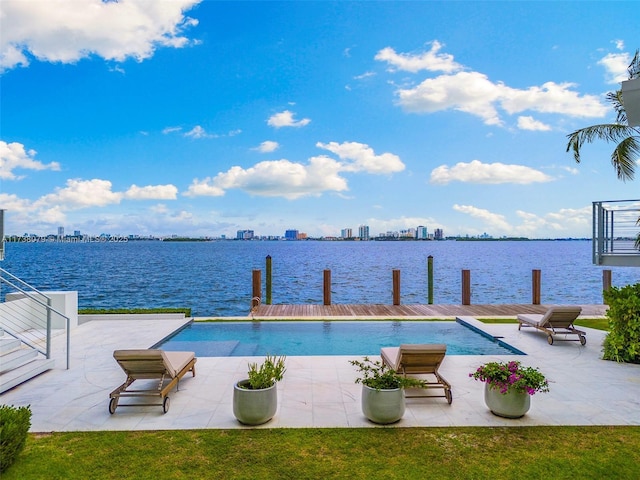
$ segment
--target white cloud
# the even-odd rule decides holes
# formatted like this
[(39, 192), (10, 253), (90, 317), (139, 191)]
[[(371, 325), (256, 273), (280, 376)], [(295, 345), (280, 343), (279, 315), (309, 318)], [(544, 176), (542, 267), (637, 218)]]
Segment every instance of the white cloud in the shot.
[(140, 61), (151, 57), (157, 47), (181, 48), (191, 43), (184, 33), (187, 28), (197, 25), (198, 21), (183, 14), (201, 0), (148, 1), (132, 0), (118, 2), (97, 0), (54, 0), (37, 2), (18, 0), (3, 0), (0, 4), (3, 31), (0, 42), (0, 69), (9, 69), (19, 66), (28, 66), (31, 56), (41, 61), (71, 63), (93, 55), (120, 62), (130, 58)]
[(37, 153), (34, 149), (26, 151), (24, 145), (17, 142), (8, 143), (4, 141), (0, 141), (0, 179), (7, 180), (17, 180), (23, 178), (23, 176), (19, 176), (14, 173), (15, 169), (32, 170), (47, 170), (60, 171), (60, 164), (57, 162), (52, 162), (48, 164), (44, 164), (34, 159)]
[(557, 84), (553, 82), (546, 82), (541, 87), (536, 86), (523, 90), (515, 89), (504, 86), (500, 86), (499, 104), (510, 114), (519, 113), (526, 110), (530, 110), (545, 113), (565, 114), (575, 117), (602, 117), (607, 113), (608, 107), (600, 103), (599, 97), (592, 95), (580, 95), (571, 89), (576, 84), (567, 83)]
[(14, 194), (8, 194), (0, 192), (0, 205), (2, 205), (2, 208), (13, 213), (14, 212), (24, 213), (32, 211), (32, 205), (30, 201), (25, 199), (20, 198)]
[[(96, 233), (107, 231), (119, 231), (140, 233), (169, 234), (168, 225), (172, 228), (176, 225), (194, 235), (198, 224), (194, 223), (192, 213), (182, 210), (171, 211), (163, 204), (152, 205), (141, 214), (129, 213), (125, 215), (121, 213), (113, 213), (108, 207), (123, 200), (173, 199), (177, 190), (173, 185), (163, 185), (144, 187), (133, 186), (125, 193), (111, 192), (111, 181), (93, 179), (89, 181), (68, 181), (66, 187), (44, 196), (34, 202), (9, 194), (0, 193), (0, 205), (9, 211), (10, 222), (13, 231), (19, 234), (36, 232), (51, 233), (51, 229), (68, 222), (67, 212), (92, 207), (106, 208), (98, 216), (92, 211), (86, 217), (81, 214), (74, 216), (73, 228)], [(87, 201), (87, 198), (95, 193), (94, 201)]]
[(457, 211), (479, 219), (492, 229), (500, 232), (511, 231), (512, 228), (504, 215), (493, 213), (488, 210), (469, 205), (463, 205), (453, 204), (453, 210)]
[(485, 164), (478, 160), (474, 160), (469, 163), (460, 162), (452, 167), (446, 165), (442, 165), (436, 168), (431, 172), (430, 183), (445, 185), (451, 182), (456, 181), (468, 183), (487, 184), (501, 184), (505, 183), (524, 184), (548, 182), (553, 180), (552, 177), (532, 168), (520, 165), (497, 163)]
[(206, 179), (202, 181), (195, 180), (189, 188), (188, 195), (219, 195), (230, 189), (240, 189), (254, 195), (273, 197), (281, 196), (291, 200), (305, 196), (316, 196), (326, 191), (343, 191), (348, 189), (346, 180), (339, 176), (340, 164), (334, 160), (327, 157), (320, 156), (311, 158), (308, 164), (295, 163), (285, 159), (261, 162), (250, 168), (246, 169), (238, 166), (234, 166), (226, 172), (220, 173), (215, 177)]
[(573, 175), (578, 175), (580, 172), (580, 170), (574, 167), (570, 167), (566, 166), (565, 165), (564, 170)]
[(429, 51), (416, 55), (400, 53), (396, 53), (393, 48), (387, 47), (379, 51), (374, 58), (379, 61), (385, 61), (393, 67), (398, 69), (415, 73), (422, 70), (435, 71), (441, 71), (446, 73), (450, 73), (462, 69), (462, 66), (454, 61), (454, 55), (438, 53), (444, 45), (436, 40), (431, 43), (431, 48)]
[(356, 80), (364, 80), (364, 79), (372, 77), (376, 75), (375, 72), (368, 71), (360, 75), (359, 75), (352, 77)]
[(171, 200), (176, 199), (178, 190), (175, 186), (170, 184), (164, 185), (160, 185), (139, 187), (134, 184), (124, 193), (124, 198), (135, 200), (148, 200), (152, 199), (163, 200)]
[(558, 226), (560, 230), (579, 231), (589, 232), (592, 225), (592, 217), (593, 213), (592, 206), (587, 206), (580, 209), (571, 209), (565, 208), (561, 209), (557, 212), (551, 212), (545, 215), (544, 220)]
[(533, 238), (539, 238), (546, 237), (553, 238), (564, 235), (572, 236), (571, 232), (582, 231), (589, 231), (592, 213), (590, 206), (579, 209), (562, 209), (556, 212), (550, 212), (542, 215), (516, 210), (515, 215), (522, 222), (518, 224), (511, 224), (504, 215), (495, 213), (488, 210), (469, 205), (456, 205), (452, 208), (458, 212), (468, 215), (481, 221), (486, 231), (495, 236), (505, 235), (514, 236), (523, 236)]
[(207, 177), (202, 180), (195, 178), (192, 183), (184, 194), (186, 196), (222, 196), (225, 194), (225, 190), (219, 187), (214, 184), (214, 180), (210, 177)]
[(329, 151), (335, 154), (342, 160), (347, 160), (342, 165), (341, 171), (354, 172), (358, 172), (362, 171), (373, 174), (385, 174), (397, 172), (404, 170), (405, 166), (397, 155), (389, 153), (384, 153), (377, 156), (373, 149), (365, 144), (354, 142), (344, 142), (341, 144), (334, 142), (324, 143), (318, 142), (315, 146)]
[(110, 204), (119, 204), (123, 196), (122, 193), (112, 191), (112, 184), (109, 180), (94, 179), (90, 180), (68, 179), (64, 188), (57, 188), (55, 193), (47, 194), (36, 201), (35, 205), (39, 207), (46, 205), (58, 205), (66, 209), (77, 209), (89, 207), (103, 207)]
[(627, 69), (631, 61), (631, 57), (629, 53), (609, 53), (597, 62), (597, 63), (605, 68), (605, 77), (608, 84), (616, 84), (628, 79), (628, 73)]
[(504, 121), (501, 117), (502, 110), (510, 115), (528, 111), (560, 114), (583, 118), (602, 117), (607, 113), (608, 107), (602, 104), (599, 97), (592, 95), (581, 95), (573, 89), (576, 85), (569, 83), (546, 82), (540, 86), (534, 86), (524, 89), (512, 88), (501, 82), (493, 82), (485, 74), (475, 71), (464, 71), (462, 66), (453, 61), (453, 56), (440, 53), (441, 44), (436, 41), (429, 52), (421, 54), (398, 54), (390, 48), (383, 49), (376, 55), (375, 60), (385, 60), (400, 69), (416, 73), (422, 70), (446, 72), (445, 74), (425, 79), (417, 85), (398, 88), (395, 93), (399, 104), (405, 111), (413, 113), (431, 113), (450, 110), (462, 111), (479, 117), (488, 125), (503, 125)]
[(109, 205), (118, 204), (124, 199), (129, 200), (166, 200), (177, 199), (177, 188), (172, 185), (138, 186), (134, 184), (125, 192), (112, 191), (112, 181), (100, 179), (83, 180), (79, 179), (68, 179), (64, 188), (57, 188), (54, 192), (41, 197), (33, 203), (33, 207), (39, 210), (58, 207), (61, 211), (74, 210), (93, 207), (105, 207)]
[(407, 111), (414, 113), (430, 113), (454, 109), (475, 115), (483, 119), (486, 124), (497, 125), (503, 124), (494, 104), (500, 97), (499, 86), (489, 81), (486, 75), (476, 72), (460, 72), (454, 75), (444, 75), (431, 79), (427, 79), (414, 88), (396, 90), (400, 105)]
[(196, 125), (193, 129), (189, 131), (184, 133), (184, 136), (187, 137), (196, 139), (207, 138), (212, 138), (215, 136), (211, 134), (208, 134), (204, 129), (204, 128), (199, 125)]
[(503, 120), (499, 117), (498, 106), (511, 115), (529, 110), (545, 113), (565, 114), (577, 117), (600, 117), (606, 114), (608, 108), (602, 104), (597, 96), (589, 95), (581, 96), (571, 89), (574, 84), (547, 82), (540, 87), (536, 86), (521, 90), (508, 87), (503, 84), (491, 82), (486, 75), (476, 72), (460, 72), (454, 75), (441, 76), (425, 80), (416, 87), (407, 89), (399, 89), (395, 92), (399, 99), (399, 103), (406, 111), (414, 113), (430, 113), (452, 109), (472, 114), (481, 118), (487, 125), (503, 125)]
[(535, 119), (531, 116), (520, 116), (517, 123), (518, 127), (523, 130), (542, 131), (550, 131), (551, 127)]
[[(212, 138), (233, 137), (238, 135), (242, 133), (242, 130), (240, 129), (231, 130), (225, 134), (209, 133), (200, 125), (195, 125), (192, 129), (188, 131), (183, 133), (182, 136), (195, 139)], [(163, 135), (180, 132), (183, 130), (182, 127), (167, 127), (162, 130)]]
[(259, 146), (254, 148), (253, 150), (256, 150), (262, 153), (270, 153), (278, 149), (281, 146), (275, 141), (263, 141)]
[(155, 205), (150, 207), (149, 210), (153, 212), (155, 214), (161, 215), (166, 214), (170, 211), (166, 204), (157, 204)]
[(268, 125), (276, 128), (287, 127), (302, 127), (307, 125), (312, 121), (308, 118), (304, 118), (300, 120), (295, 120), (294, 117), (295, 113), (288, 110), (284, 110), (271, 116), (267, 121)]
[(398, 156), (388, 153), (377, 155), (368, 145), (356, 142), (345, 142), (341, 144), (330, 142), (326, 144), (319, 142), (315, 145), (339, 156), (339, 161), (323, 155), (310, 158), (307, 164), (286, 160), (264, 161), (246, 169), (236, 165), (227, 171), (218, 173), (215, 177), (208, 177), (204, 179), (194, 179), (184, 196), (223, 196), (228, 189), (239, 189), (253, 195), (293, 199), (309, 196), (317, 196), (325, 192), (343, 192), (348, 190), (347, 180), (339, 174), (343, 172), (363, 172), (371, 174), (385, 174), (402, 171), (405, 167)]

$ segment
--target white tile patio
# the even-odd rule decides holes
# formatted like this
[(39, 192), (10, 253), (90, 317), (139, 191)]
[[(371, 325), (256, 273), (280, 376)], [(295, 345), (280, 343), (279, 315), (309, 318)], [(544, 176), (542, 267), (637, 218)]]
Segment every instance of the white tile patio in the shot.
[[(168, 413), (163, 414), (160, 406), (127, 408), (119, 406), (114, 416), (108, 413), (109, 393), (124, 380), (124, 374), (111, 355), (115, 349), (148, 348), (183, 324), (183, 320), (141, 321), (112, 320), (87, 322), (72, 331), (70, 370), (65, 369), (63, 345), (57, 351), (56, 368), (1, 395), (0, 404), (32, 406), (32, 432), (60, 431), (188, 429), (344, 427), (376, 427), (362, 415), (360, 407), (360, 385), (355, 384), (356, 373), (347, 360), (360, 357), (332, 356), (288, 357), (286, 378), (278, 384), (279, 408), (273, 420), (261, 427), (244, 427), (236, 421), (232, 412), (232, 387), (234, 382), (246, 377), (247, 363), (256, 357), (198, 358), (195, 378), (187, 374), (180, 383), (180, 391), (170, 393), (171, 404)], [(483, 329), (528, 354), (517, 358), (525, 364), (538, 367), (550, 380), (550, 393), (534, 395), (531, 409), (525, 417), (515, 420), (503, 419), (490, 413), (483, 402), (483, 385), (467, 376), (480, 364), (490, 360), (513, 358), (496, 356), (447, 356), (439, 371), (453, 386), (453, 403), (449, 406), (443, 398), (424, 399), (407, 399), (407, 409), (403, 419), (391, 427), (441, 426), (604, 425), (640, 425), (640, 365), (621, 364), (600, 360), (604, 332), (587, 328), (587, 345), (583, 347), (577, 342), (556, 342), (551, 347), (543, 334), (530, 330), (519, 331), (515, 325), (487, 324)]]

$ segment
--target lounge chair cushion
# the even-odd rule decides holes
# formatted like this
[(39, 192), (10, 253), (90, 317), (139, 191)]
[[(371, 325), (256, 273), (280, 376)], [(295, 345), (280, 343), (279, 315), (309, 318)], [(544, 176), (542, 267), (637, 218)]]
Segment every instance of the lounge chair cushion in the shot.
[(544, 315), (536, 314), (521, 314), (517, 315), (518, 321), (537, 327), (544, 327), (552, 325), (555, 327), (566, 327), (572, 325), (573, 321), (578, 317), (581, 312), (581, 307), (550, 307)]
[(437, 370), (446, 353), (446, 344), (402, 344), (398, 347), (385, 347), (381, 349), (381, 356), (384, 362), (389, 365), (397, 372), (404, 370), (408, 372), (414, 369), (425, 373)]
[(165, 356), (168, 363), (172, 370), (170, 373), (171, 377), (175, 377), (180, 372), (193, 360), (195, 356), (195, 352), (179, 351), (163, 351), (164, 356)]
[(544, 315), (540, 314), (518, 314), (517, 319), (523, 323), (525, 323), (537, 327), (541, 326), (543, 321), (546, 322), (547, 320), (543, 320)]
[(174, 378), (193, 360), (195, 356), (194, 352), (166, 352), (162, 350), (152, 349), (144, 350), (115, 350), (113, 356), (127, 374), (140, 378), (144, 377), (153, 378), (154, 374), (166, 374)]

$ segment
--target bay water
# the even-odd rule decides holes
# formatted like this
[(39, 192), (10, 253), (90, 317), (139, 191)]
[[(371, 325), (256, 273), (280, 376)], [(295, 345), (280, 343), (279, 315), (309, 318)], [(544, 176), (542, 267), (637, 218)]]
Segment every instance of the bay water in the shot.
[[(0, 266), (39, 290), (77, 290), (80, 308), (131, 308), (190, 307), (194, 316), (244, 316), (249, 313), (252, 291), (252, 269), (262, 270), (264, 292), (266, 255), (273, 257), (273, 304), (323, 304), (323, 269), (332, 271), (332, 304), (392, 304), (392, 270), (399, 269), (401, 273), (401, 304), (427, 304), (427, 258), (434, 257), (434, 304), (461, 304), (461, 271), (471, 270), (471, 300), (473, 304), (531, 303), (532, 269), (540, 269), (542, 279), (541, 302), (547, 304), (602, 304), (602, 268), (592, 264), (591, 242), (583, 240), (548, 241), (306, 241), (228, 241), (172, 242), (149, 241), (65, 243), (51, 242), (7, 243), (5, 259)], [(612, 271), (613, 286), (621, 286), (640, 281), (640, 267), (606, 267)]]

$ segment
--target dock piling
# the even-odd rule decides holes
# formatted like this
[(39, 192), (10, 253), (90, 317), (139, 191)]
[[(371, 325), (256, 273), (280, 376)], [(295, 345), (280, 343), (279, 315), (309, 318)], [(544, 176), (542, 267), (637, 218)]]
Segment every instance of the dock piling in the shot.
[(272, 257), (268, 254), (266, 257), (266, 304), (271, 306), (272, 302)]
[(331, 305), (331, 270), (325, 268), (324, 272), (323, 285), (323, 293), (324, 305)]
[(462, 305), (471, 305), (471, 274), (470, 270), (462, 269)]
[(393, 305), (400, 305), (400, 299), (401, 295), (400, 290), (400, 270), (394, 268), (393, 273)]
[(251, 308), (252, 310), (260, 305), (262, 297), (261, 286), (261, 270), (255, 268), (252, 272), (252, 293)]
[(428, 304), (433, 304), (433, 293), (434, 289), (433, 282), (433, 256), (429, 255), (427, 259), (427, 264), (428, 298)]
[(535, 268), (532, 272), (532, 305), (540, 305), (541, 301), (541, 270)]

